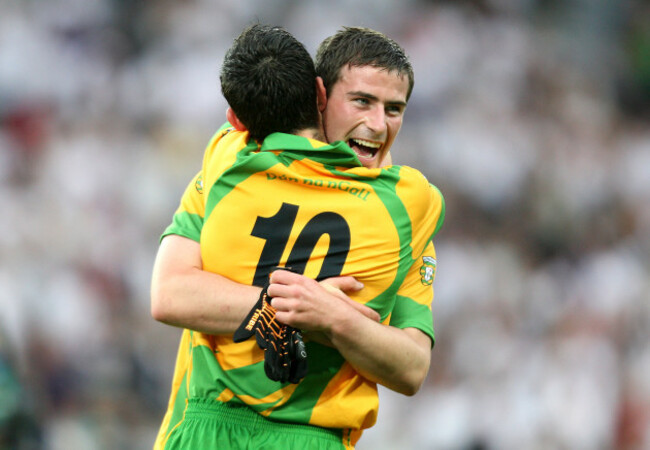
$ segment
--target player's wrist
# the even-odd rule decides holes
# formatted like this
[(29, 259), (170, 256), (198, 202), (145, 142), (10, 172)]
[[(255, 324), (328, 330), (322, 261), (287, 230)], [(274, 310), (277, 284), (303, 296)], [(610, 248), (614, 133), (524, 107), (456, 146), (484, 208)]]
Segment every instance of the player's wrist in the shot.
[(350, 305), (345, 305), (345, 312), (341, 314), (336, 315), (336, 320), (333, 321), (323, 330), (323, 334), (336, 346), (338, 342), (349, 341), (349, 336), (353, 334), (355, 329), (362, 318), (362, 314)]

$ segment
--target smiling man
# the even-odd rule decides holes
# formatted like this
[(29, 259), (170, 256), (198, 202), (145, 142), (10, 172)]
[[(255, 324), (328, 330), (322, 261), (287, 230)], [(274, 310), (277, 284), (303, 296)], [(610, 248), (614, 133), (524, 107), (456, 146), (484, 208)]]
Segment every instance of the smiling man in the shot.
[(414, 72), (406, 54), (398, 44), (380, 32), (366, 28), (344, 27), (339, 32), (323, 41), (316, 54), (316, 70), (327, 93), (327, 101), (321, 105), (325, 135), (328, 142), (344, 141), (355, 151), (361, 163), (367, 168), (377, 168), (383, 164), (401, 127), (406, 107), (414, 85)]

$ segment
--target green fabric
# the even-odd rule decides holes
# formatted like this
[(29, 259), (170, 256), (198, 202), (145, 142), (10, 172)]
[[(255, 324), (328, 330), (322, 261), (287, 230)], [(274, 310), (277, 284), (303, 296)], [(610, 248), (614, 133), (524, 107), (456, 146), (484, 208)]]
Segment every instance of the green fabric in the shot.
[(174, 214), (172, 222), (164, 231), (160, 238), (161, 242), (165, 236), (172, 234), (180, 235), (198, 242), (200, 241), (200, 236), (203, 223), (203, 218), (199, 215), (182, 211)]
[(433, 325), (431, 321), (431, 311), (427, 305), (422, 305), (407, 297), (401, 296), (397, 296), (393, 311), (391, 318), (390, 325), (399, 328), (403, 328), (410, 327), (419, 329), (430, 337), (433, 343), (435, 341), (435, 337)]
[(340, 450), (345, 448), (342, 442), (341, 430), (332, 430), (306, 425), (299, 425), (280, 423), (267, 419), (242, 405), (230, 405), (206, 400), (190, 399), (184, 422), (172, 432), (164, 448), (168, 450), (196, 450), (206, 448), (206, 443), (210, 443), (210, 448), (222, 450), (285, 450), (289, 449), (330, 450)]
[(436, 186), (432, 185), (431, 186), (439, 193), (442, 204), (442, 207), (440, 215), (438, 220), (432, 237), (436, 235), (442, 226), (444, 222), (446, 210), (446, 206), (445, 202), (444, 197), (440, 191)]

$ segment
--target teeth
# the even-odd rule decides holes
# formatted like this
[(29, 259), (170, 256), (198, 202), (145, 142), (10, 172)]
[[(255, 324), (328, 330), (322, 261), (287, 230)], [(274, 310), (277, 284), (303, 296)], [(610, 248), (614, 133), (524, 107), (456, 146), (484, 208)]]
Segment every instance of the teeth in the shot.
[(354, 139), (350, 139), (360, 145), (367, 147), (378, 149), (381, 145), (380, 143), (353, 138)]

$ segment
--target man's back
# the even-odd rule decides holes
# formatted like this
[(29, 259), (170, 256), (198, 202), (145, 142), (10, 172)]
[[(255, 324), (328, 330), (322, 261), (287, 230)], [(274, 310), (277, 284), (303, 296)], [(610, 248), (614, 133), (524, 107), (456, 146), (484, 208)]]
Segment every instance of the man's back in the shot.
[[(342, 275), (353, 276), (366, 287), (355, 296), (355, 300), (373, 307), (385, 319), (391, 310), (395, 292), (403, 279), (405, 272), (421, 254), (434, 232), (440, 217), (441, 197), (418, 172), (408, 168), (395, 166), (387, 170), (354, 167), (354, 154), (345, 146), (332, 146), (295, 136), (277, 133), (266, 139), (259, 153), (254, 145), (237, 152), (237, 161), (231, 158), (233, 148), (223, 151), (231, 142), (228, 135), (207, 155), (204, 164), (205, 213), (201, 241), (204, 269), (226, 275), (237, 282), (263, 286), (273, 268), (283, 265), (316, 280)], [(232, 139), (237, 139), (241, 133), (233, 132)]]
[[(224, 134), (206, 153), (203, 169), (204, 222), (201, 234), (201, 246), (204, 270), (218, 273), (241, 283), (263, 285), (274, 266), (286, 266), (317, 280), (340, 275), (355, 276), (365, 287), (352, 299), (376, 309), (386, 324), (394, 307), (396, 295), (408, 271), (421, 256), (435, 230), (441, 215), (442, 201), (437, 190), (432, 188), (421, 174), (409, 168), (367, 169), (360, 167), (353, 152), (345, 145), (331, 146), (292, 135), (274, 134), (265, 140), (259, 152), (253, 142), (242, 150), (245, 134), (234, 132)], [(309, 374), (298, 386), (284, 386), (266, 379), (261, 364), (264, 355), (253, 342), (234, 344), (231, 336), (206, 336), (194, 332), (193, 346), (210, 347), (208, 352), (195, 352), (193, 364), (212, 366), (215, 379), (193, 381), (195, 395), (226, 400), (222, 392), (229, 390), (228, 400), (242, 401), (270, 418), (335, 428), (364, 428), (374, 423), (377, 405), (375, 386), (352, 370), (336, 350), (316, 343), (308, 343)]]

